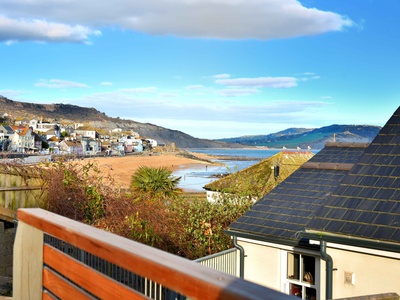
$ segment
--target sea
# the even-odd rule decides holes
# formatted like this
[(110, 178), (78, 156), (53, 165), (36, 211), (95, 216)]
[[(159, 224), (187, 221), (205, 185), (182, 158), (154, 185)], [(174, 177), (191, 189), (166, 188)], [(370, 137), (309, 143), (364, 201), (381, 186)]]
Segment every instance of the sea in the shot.
[[(203, 187), (209, 183), (219, 179), (223, 175), (236, 172), (251, 166), (281, 151), (282, 150), (260, 149), (244, 149), (240, 148), (236, 149), (224, 149), (217, 148), (213, 149), (188, 149), (188, 151), (206, 154), (218, 157), (210, 161), (222, 163), (224, 165), (199, 165), (198, 167), (178, 170), (174, 171), (172, 175), (178, 177), (182, 177), (178, 186), (186, 192), (204, 192)], [(217, 158), (222, 157), (225, 159)]]

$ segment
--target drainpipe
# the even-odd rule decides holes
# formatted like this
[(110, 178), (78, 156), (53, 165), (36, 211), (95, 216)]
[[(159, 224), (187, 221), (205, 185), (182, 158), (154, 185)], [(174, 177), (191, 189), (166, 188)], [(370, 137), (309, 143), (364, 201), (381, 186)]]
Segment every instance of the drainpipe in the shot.
[(235, 236), (233, 236), (233, 244), (235, 248), (239, 250), (240, 258), (240, 271), (239, 269), (240, 274), (240, 278), (244, 279), (244, 248), (237, 243), (237, 237)]
[(332, 299), (332, 295), (333, 275), (332, 277), (333, 271), (333, 263), (332, 258), (326, 251), (326, 241), (321, 240), (320, 243), (320, 251), (321, 257), (326, 263), (326, 299)]

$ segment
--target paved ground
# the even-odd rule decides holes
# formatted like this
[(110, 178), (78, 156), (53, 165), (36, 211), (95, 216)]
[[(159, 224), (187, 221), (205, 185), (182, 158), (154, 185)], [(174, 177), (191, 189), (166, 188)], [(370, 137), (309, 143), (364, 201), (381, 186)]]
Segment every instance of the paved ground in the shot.
[(0, 276), (0, 295), (0, 299), (8, 299), (5, 297), (1, 297), (2, 296), (6, 296), (10, 295), (10, 294), (12, 290), (12, 279), (9, 277)]

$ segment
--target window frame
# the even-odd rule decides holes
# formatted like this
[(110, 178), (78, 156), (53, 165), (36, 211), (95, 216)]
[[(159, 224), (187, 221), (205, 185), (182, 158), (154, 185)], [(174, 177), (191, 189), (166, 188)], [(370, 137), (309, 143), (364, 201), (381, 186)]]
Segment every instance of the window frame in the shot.
[[(320, 258), (318, 255), (307, 252), (293, 250), (295, 251), (282, 251), (282, 293), (290, 294), (291, 285), (296, 285), (301, 286), (302, 299), (306, 299), (306, 289), (309, 288), (315, 289), (316, 293), (316, 299), (320, 299)], [(310, 257), (314, 258), (314, 274), (313, 283), (308, 282), (304, 280), (304, 276), (299, 274), (303, 274), (304, 263), (303, 257)], [(299, 259), (298, 260), (298, 279), (294, 278), (290, 278), (288, 273), (289, 269), (289, 255), (298, 255)]]

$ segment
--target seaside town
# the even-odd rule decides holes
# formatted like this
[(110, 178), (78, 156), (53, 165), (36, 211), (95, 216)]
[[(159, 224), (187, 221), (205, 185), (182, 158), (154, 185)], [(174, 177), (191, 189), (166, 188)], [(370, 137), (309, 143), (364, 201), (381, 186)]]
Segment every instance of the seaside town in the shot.
[(108, 155), (124, 155), (128, 153), (141, 152), (145, 150), (149, 150), (157, 146), (157, 141), (153, 139), (140, 137), (138, 133), (134, 132), (124, 132), (119, 128), (115, 128), (104, 134), (100, 134), (95, 128), (85, 128), (84, 123), (64, 124), (60, 123), (55, 120), (43, 120), (43, 118), (38, 118), (30, 119), (22, 118), (12, 119), (5, 111), (0, 118), (0, 151), (14, 153), (37, 154), (67, 154), (80, 157), (85, 156)]

